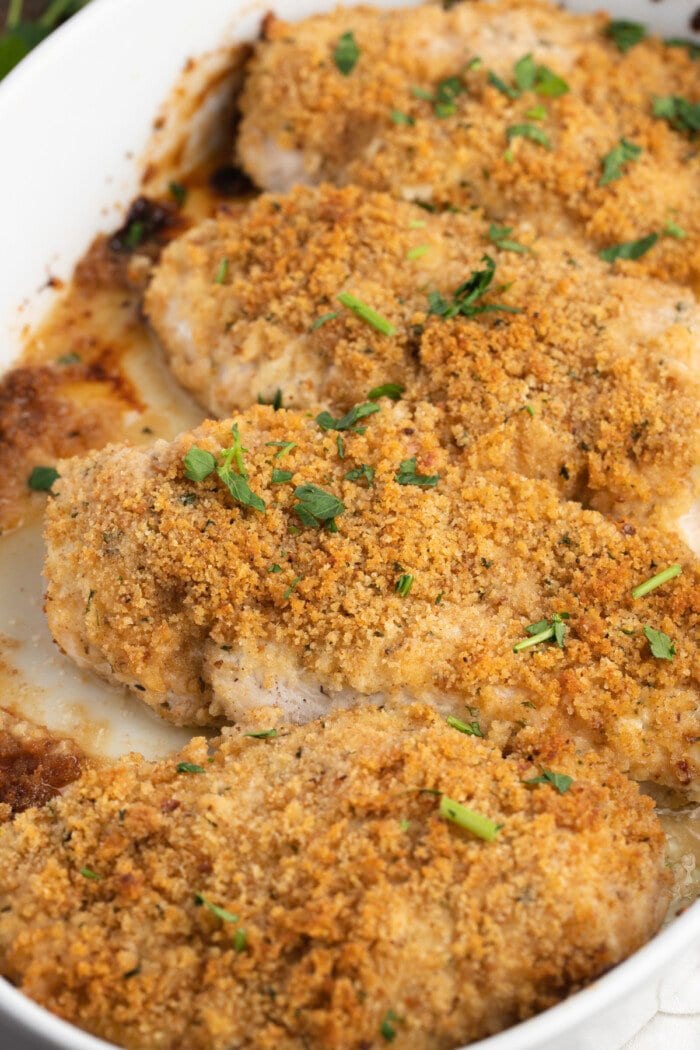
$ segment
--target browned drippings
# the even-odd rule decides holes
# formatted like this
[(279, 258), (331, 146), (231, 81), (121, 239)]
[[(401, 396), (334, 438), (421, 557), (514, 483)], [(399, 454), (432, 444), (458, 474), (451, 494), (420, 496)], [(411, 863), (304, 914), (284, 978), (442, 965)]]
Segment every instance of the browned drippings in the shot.
[(5, 712), (0, 710), (0, 819), (25, 810), (33, 806), (40, 806), (59, 793), (61, 789), (78, 778), (84, 763), (84, 756), (72, 741), (52, 737), (47, 731), (20, 720)]

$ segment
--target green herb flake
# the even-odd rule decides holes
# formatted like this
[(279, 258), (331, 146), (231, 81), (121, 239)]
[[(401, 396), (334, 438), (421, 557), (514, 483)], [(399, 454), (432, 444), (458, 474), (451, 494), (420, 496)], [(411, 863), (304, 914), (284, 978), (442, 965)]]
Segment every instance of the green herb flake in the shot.
[(551, 70), (545, 66), (538, 66), (535, 86), (535, 90), (538, 95), (549, 98), (556, 98), (568, 93), (570, 89), (566, 81)]
[(76, 363), (80, 363), (81, 359), (80, 355), (74, 352), (70, 352), (59, 356), (56, 360), (58, 364), (66, 366), (71, 365)]
[(185, 477), (191, 481), (200, 482), (204, 480), (213, 473), (216, 467), (216, 460), (213, 454), (196, 446), (192, 446), (186, 454), (183, 461)]
[(27, 484), (30, 490), (38, 492), (50, 492), (55, 481), (59, 479), (60, 475), (54, 466), (35, 466), (28, 477)]
[(607, 154), (602, 159), (603, 172), (599, 182), (599, 186), (604, 186), (622, 177), (626, 165), (637, 160), (642, 152), (642, 148), (621, 137), (618, 144)]
[(439, 805), (439, 813), (443, 818), (472, 833), (477, 837), (487, 841), (494, 841), (500, 829), (493, 821), (442, 794)]
[(526, 246), (509, 238), (513, 228), (509, 226), (500, 226), (491, 222), (488, 233), (489, 240), (497, 246), (500, 250), (509, 251), (521, 254), (527, 253), (531, 250)]
[(520, 96), (520, 92), (516, 89), (510, 86), (496, 74), (493, 71), (489, 71), (487, 78), (489, 84), (495, 88), (501, 93), (511, 100), (517, 100)]
[(630, 21), (622, 20), (614, 20), (610, 22), (605, 31), (607, 36), (611, 38), (621, 53), (625, 54), (633, 47), (646, 38), (646, 27), (642, 24)]
[(281, 459), (289, 453), (292, 449), (296, 447), (296, 442), (274, 441), (266, 442), (266, 447), (275, 447), (279, 450), (274, 455), (273, 459)]
[(667, 97), (654, 97), (652, 105), (652, 112), (655, 117), (666, 120), (674, 130), (688, 134), (693, 137), (700, 133), (700, 102), (694, 103), (680, 96), (669, 96)]
[(357, 482), (364, 480), (367, 482), (367, 486), (371, 487), (373, 484), (375, 472), (373, 467), (363, 464), (348, 471), (344, 476), (346, 480)]
[(341, 35), (336, 45), (333, 56), (334, 62), (340, 73), (344, 76), (348, 76), (352, 71), (357, 63), (360, 56), (360, 50), (355, 39), (352, 31), (347, 31)]
[(458, 316), (472, 317), (482, 313), (499, 311), (517, 314), (523, 312), (518, 308), (496, 303), (483, 303), (479, 302), (489, 289), (492, 283), (496, 268), (495, 261), (486, 253), (482, 258), (484, 268), (473, 272), (467, 280), (458, 286), (452, 294), (452, 302), (448, 301), (441, 293), (434, 291), (428, 294), (429, 314), (448, 319)]
[(670, 219), (666, 224), (663, 230), (663, 234), (677, 239), (685, 239), (687, 236), (687, 232), (675, 222)]
[(534, 87), (537, 75), (537, 68), (531, 54), (527, 54), (517, 61), (514, 66), (514, 78), (517, 86), (520, 91), (530, 90)]
[(245, 929), (240, 928), (234, 933), (233, 944), (234, 951), (238, 954), (242, 953), (247, 948), (247, 934)]
[(551, 142), (546, 132), (541, 128), (529, 123), (521, 123), (509, 126), (506, 130), (507, 141), (510, 143), (516, 138), (521, 137), (533, 142), (547, 149), (551, 149)]
[(397, 109), (392, 109), (390, 115), (391, 120), (395, 125), (415, 126), (415, 119), (411, 116)]
[(695, 61), (700, 60), (700, 45), (693, 40), (686, 38), (675, 37), (677, 38), (669, 38), (664, 41), (667, 47), (678, 48), (682, 48), (686, 50), (691, 60)]
[(176, 181), (170, 181), (168, 187), (169, 192), (176, 205), (180, 208), (185, 204), (188, 195), (188, 191), (186, 186)]
[(337, 452), (338, 456), (341, 460), (345, 458), (345, 445), (343, 439), (339, 433), (336, 438), (336, 444)]
[(675, 646), (670, 637), (661, 631), (644, 625), (643, 630), (644, 634), (649, 644), (652, 655), (657, 659), (672, 660), (676, 652)]
[(220, 261), (214, 279), (214, 283), (222, 285), (224, 284), (227, 278), (229, 270), (229, 262), (228, 258), (224, 257)]
[(345, 505), (335, 496), (312, 484), (302, 484), (295, 489), (294, 496), (299, 502), (294, 505), (293, 510), (302, 523), (310, 527), (318, 528), (323, 524), (327, 525), (345, 512)]
[(338, 317), (341, 311), (331, 311), (321, 315), (312, 322), (309, 329), (311, 331), (315, 331), (328, 322)]
[(396, 334), (396, 327), (374, 310), (352, 294), (348, 293), (340, 293), (337, 297), (338, 301), (344, 306), (349, 309), (361, 320), (382, 334), (388, 336), (392, 336)]
[(247, 732), (242, 735), (255, 739), (272, 739), (278, 737), (278, 731), (275, 727), (267, 730), (258, 732)]
[(385, 383), (370, 390), (367, 395), (368, 401), (376, 401), (383, 397), (387, 397), (393, 401), (399, 401), (405, 389), (402, 385), (395, 383)]
[(616, 244), (608, 247), (599, 251), (599, 256), (603, 261), (611, 263), (619, 259), (624, 260), (636, 260), (640, 258), (656, 244), (659, 238), (658, 233), (650, 233), (649, 235), (633, 241)]
[(275, 393), (272, 399), (268, 400), (264, 398), (262, 394), (259, 394), (257, 398), (257, 403), (261, 405), (268, 405), (272, 407), (274, 411), (278, 411), (282, 408), (283, 396), (283, 391), (278, 388)]
[(380, 406), (371, 402), (368, 402), (355, 406), (347, 413), (343, 417), (335, 418), (327, 411), (320, 413), (316, 418), (316, 422), (323, 430), (344, 431), (348, 431), (356, 429), (356, 425), (360, 420), (380, 411)]
[(103, 877), (88, 867), (84, 867), (79, 869), (79, 873), (85, 878), (92, 881), (98, 881)]
[(408, 596), (412, 588), (414, 580), (414, 576), (411, 574), (407, 574), (403, 573), (397, 580), (394, 588), (396, 593), (402, 598)]
[(283, 594), (283, 600), (287, 601), (295, 590), (300, 582), (302, 581), (302, 577), (295, 577), (289, 586), (285, 590)]
[(540, 776), (524, 781), (525, 784), (530, 785), (548, 784), (555, 788), (558, 793), (565, 794), (574, 782), (573, 778), (565, 774), (557, 773), (543, 768)]
[(180, 774), (201, 774), (205, 773), (205, 769), (199, 765), (185, 761), (177, 763), (176, 772)]
[(426, 244), (422, 244), (409, 249), (406, 254), (406, 260), (412, 261), (420, 259), (430, 251), (430, 245)]
[(278, 563), (274, 563), (267, 569), (268, 573), (274, 574), (278, 574), (283, 572), (282, 567)]
[(388, 1010), (381, 1023), (379, 1029), (380, 1034), (386, 1042), (393, 1042), (398, 1032), (394, 1026), (399, 1020), (398, 1015), (392, 1010)]
[(273, 467), (271, 483), (274, 484), (280, 484), (285, 483), (291, 480), (293, 476), (293, 472), (283, 470)]
[(539, 104), (526, 110), (525, 115), (529, 120), (533, 120), (542, 121), (546, 120), (549, 114), (546, 106)]
[(632, 589), (631, 594), (633, 599), (638, 599), (645, 596), (652, 591), (680, 575), (682, 571), (682, 565), (675, 563)]
[(524, 628), (529, 637), (520, 641), (513, 646), (513, 652), (518, 653), (546, 641), (554, 641), (559, 648), (563, 649), (566, 628), (565, 621), (569, 619), (569, 613), (555, 613), (551, 619), (543, 619)]
[(195, 894), (194, 899), (196, 906), (204, 906), (213, 914), (223, 922), (228, 923), (238, 923), (239, 917), (223, 908), (210, 902), (201, 892)]
[(468, 735), (480, 737), (484, 736), (478, 721), (474, 721), (467, 723), (451, 715), (446, 718), (447, 725), (457, 730), (461, 733)]
[(415, 456), (400, 463), (395, 478), (398, 484), (406, 486), (415, 486), (423, 488), (435, 487), (438, 483), (440, 479), (440, 475), (425, 475), (421, 474), (417, 471), (416, 460)]

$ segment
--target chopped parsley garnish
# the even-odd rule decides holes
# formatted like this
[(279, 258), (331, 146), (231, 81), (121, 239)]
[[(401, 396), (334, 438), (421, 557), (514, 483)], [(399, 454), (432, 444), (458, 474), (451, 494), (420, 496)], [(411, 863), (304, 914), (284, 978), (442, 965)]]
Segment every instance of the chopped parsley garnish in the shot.
[(638, 599), (646, 595), (660, 586), (680, 575), (682, 571), (682, 565), (675, 563), (632, 589), (631, 594), (634, 599)]
[(598, 184), (604, 186), (620, 178), (624, 173), (623, 169), (628, 164), (638, 159), (642, 152), (642, 148), (621, 137), (618, 144), (607, 154), (602, 159), (603, 172)]
[(430, 249), (430, 245), (426, 244), (422, 244), (409, 249), (406, 255), (406, 259), (409, 261), (417, 260), (423, 257)]
[(223, 922), (232, 923), (238, 923), (239, 917), (223, 908), (210, 902), (204, 895), (198, 892), (194, 898), (196, 906), (204, 906), (213, 914)]
[(624, 54), (634, 46), (641, 42), (646, 36), (646, 27), (642, 24), (630, 21), (622, 20), (612, 20), (606, 28), (606, 35), (612, 39), (620, 52)]
[(394, 401), (398, 401), (401, 397), (405, 389), (402, 385), (395, 383), (387, 383), (376, 387), (369, 391), (367, 397), (369, 401), (375, 401), (383, 397), (387, 397)]
[(435, 115), (441, 119), (455, 114), (457, 110), (455, 99), (467, 89), (459, 76), (453, 75), (444, 79), (438, 83), (434, 92), (415, 86), (411, 88), (411, 92), (415, 98), (432, 103)]
[(519, 91), (535, 90), (537, 94), (546, 97), (558, 97), (569, 92), (569, 86), (565, 81), (546, 66), (537, 65), (529, 53), (517, 61), (514, 67), (514, 78)]
[(214, 279), (214, 283), (219, 284), (224, 284), (228, 275), (229, 269), (229, 262), (228, 258), (224, 257), (220, 261)]
[(266, 447), (275, 447), (279, 450), (274, 455), (273, 459), (280, 459), (287, 455), (292, 449), (296, 447), (296, 442), (274, 441), (266, 442)]
[(233, 944), (233, 948), (236, 953), (240, 953), (244, 951), (247, 945), (247, 934), (245, 929), (240, 928), (234, 933)]
[(563, 650), (566, 626), (564, 621), (569, 619), (569, 613), (555, 613), (551, 619), (543, 619), (524, 628), (529, 637), (520, 641), (513, 646), (513, 652), (517, 653), (546, 641), (554, 641), (559, 648)]
[(400, 462), (395, 478), (398, 484), (405, 485), (415, 486), (424, 488), (435, 487), (440, 479), (440, 475), (425, 475), (418, 473), (416, 465), (416, 456)]
[(663, 230), (663, 234), (677, 239), (685, 239), (687, 235), (685, 230), (672, 220), (669, 220), (666, 224)]
[(412, 126), (415, 124), (415, 119), (411, 116), (399, 110), (393, 109), (390, 114), (391, 119), (394, 124)]
[(694, 61), (700, 60), (700, 44), (688, 38), (669, 38), (664, 41), (666, 46), (682, 48), (686, 49), (690, 58)]
[(484, 269), (473, 271), (469, 278), (455, 289), (451, 303), (438, 292), (430, 292), (428, 296), (429, 304), (428, 313), (448, 319), (458, 315), (471, 317), (481, 313), (499, 311), (513, 313), (521, 313), (521, 309), (495, 303), (479, 303), (478, 301), (489, 289), (494, 277), (496, 266), (495, 261), (486, 253), (481, 259), (485, 264)]
[(665, 120), (676, 130), (694, 136), (700, 132), (700, 103), (692, 103), (688, 100), (679, 96), (668, 96), (666, 97), (655, 97), (652, 106), (652, 112), (654, 116)]
[(338, 456), (341, 460), (345, 458), (345, 445), (343, 439), (339, 433), (336, 438), (336, 445)]
[(65, 366), (81, 362), (81, 356), (73, 351), (65, 354), (61, 355), (57, 358), (57, 363)]
[(293, 472), (282, 470), (277, 468), (273, 468), (272, 475), (272, 484), (281, 484), (290, 481), (293, 476)]
[(169, 192), (172, 198), (178, 207), (182, 207), (186, 201), (188, 193), (187, 187), (176, 181), (170, 181), (168, 188)]
[(643, 630), (649, 644), (652, 655), (658, 659), (672, 660), (676, 652), (675, 646), (670, 637), (661, 631), (644, 625)]
[(616, 244), (603, 249), (598, 252), (600, 258), (607, 262), (612, 263), (618, 259), (627, 260), (636, 260), (640, 258), (656, 244), (659, 238), (658, 233), (651, 233), (641, 238), (633, 241)]
[(274, 563), (267, 569), (268, 573), (277, 574), (284, 572), (282, 568), (278, 563)]
[(299, 502), (294, 505), (293, 510), (302, 523), (310, 527), (317, 528), (324, 524), (333, 531), (334, 519), (345, 512), (345, 505), (335, 496), (312, 484), (307, 483), (297, 487), (294, 492), (294, 496)]
[(212, 474), (216, 466), (216, 460), (213, 454), (196, 446), (192, 446), (184, 457), (184, 469), (185, 477), (192, 481), (199, 482), (205, 480), (208, 476)]
[[(243, 454), (246, 450), (242, 445), (237, 424), (232, 425), (233, 445), (229, 448), (221, 450), (222, 461), (217, 464), (216, 458), (210, 453), (195, 446), (190, 448), (184, 458), (185, 475), (190, 481), (203, 481), (215, 471), (220, 479), (226, 486), (234, 500), (245, 506), (249, 506), (261, 512), (265, 510), (265, 502), (250, 489), (243, 463)], [(236, 471), (232, 468), (235, 462)]]
[(249, 732), (244, 734), (244, 736), (256, 739), (271, 739), (277, 737), (279, 731), (275, 728), (273, 728), (268, 730), (256, 732)]
[(95, 872), (91, 869), (87, 867), (82, 867), (84, 868), (79, 869), (79, 873), (84, 877), (89, 880), (96, 881), (101, 879), (101, 875)]
[(414, 575), (404, 573), (397, 579), (395, 586), (395, 592), (401, 597), (406, 597), (410, 592), (412, 588), (414, 580)]
[(318, 329), (328, 322), (338, 317), (340, 312), (341, 311), (331, 311), (321, 315), (312, 322), (309, 330), (314, 331)]
[(541, 128), (535, 125), (527, 123), (521, 123), (509, 126), (506, 130), (506, 136), (509, 143), (515, 138), (522, 137), (534, 142), (547, 149), (551, 149), (551, 142), (546, 132)]
[(205, 773), (205, 769), (200, 765), (184, 761), (178, 763), (176, 767), (177, 773), (192, 774), (201, 774)]
[(520, 92), (516, 89), (510, 86), (497, 75), (494, 72), (490, 71), (487, 78), (489, 84), (494, 87), (504, 95), (512, 100), (517, 100), (520, 96)]
[(392, 1010), (388, 1010), (380, 1025), (379, 1031), (383, 1039), (387, 1042), (393, 1042), (397, 1034), (396, 1028), (394, 1027), (395, 1023), (399, 1021), (398, 1015)]
[(283, 596), (283, 600), (286, 601), (290, 598), (292, 594), (302, 579), (302, 577), (295, 577), (289, 586), (285, 590)]
[(273, 407), (274, 411), (280, 410), (282, 406), (283, 396), (282, 390), (278, 388), (275, 393), (272, 399), (266, 400), (260, 393), (258, 396), (257, 403), (261, 405), (269, 405)]
[(512, 227), (508, 226), (500, 226), (492, 222), (489, 227), (488, 234), (489, 240), (502, 250), (523, 254), (530, 252), (529, 248), (510, 238)]
[[(230, 448), (222, 450), (223, 459), (216, 469), (217, 474), (226, 486), (234, 500), (261, 512), (265, 510), (266, 503), (250, 489), (243, 465), (243, 453), (247, 450), (242, 447), (237, 424), (233, 424), (232, 431), (234, 442)], [(234, 472), (233, 467), (234, 461), (238, 472)]]
[[(324, 411), (316, 417), (316, 421), (323, 430), (344, 431), (355, 430), (357, 424), (360, 420), (381, 410), (377, 404), (371, 402), (367, 402), (362, 404), (354, 406), (350, 411), (343, 416), (336, 419), (328, 411)], [(357, 432), (364, 432), (362, 429)]]
[(526, 110), (525, 115), (529, 120), (533, 120), (544, 121), (548, 116), (548, 110), (544, 105), (539, 104)]
[(361, 466), (349, 470), (344, 476), (348, 481), (360, 481), (364, 479), (369, 487), (373, 486), (374, 475), (375, 473), (374, 468), (366, 464), (362, 464)]
[(440, 799), (439, 812), (442, 817), (469, 831), (477, 837), (487, 841), (494, 841), (500, 829), (493, 821), (442, 794)]
[(28, 487), (33, 491), (41, 491), (50, 492), (55, 481), (59, 479), (60, 475), (54, 466), (36, 466), (32, 470), (27, 480)]
[(565, 794), (569, 789), (573, 782), (573, 778), (565, 774), (558, 773), (543, 768), (540, 775), (534, 778), (524, 781), (524, 783), (528, 785), (549, 784), (556, 789), (558, 793)]
[(478, 722), (474, 721), (467, 723), (451, 715), (446, 718), (447, 724), (451, 727), (466, 735), (470, 735), (479, 737), (483, 737), (483, 733)]
[(341, 35), (336, 45), (333, 56), (336, 67), (343, 76), (348, 76), (354, 68), (360, 56), (360, 50), (355, 39), (352, 31), (347, 31)]
[(395, 335), (397, 330), (396, 327), (374, 310), (352, 294), (348, 293), (340, 293), (337, 297), (338, 301), (344, 306), (352, 311), (358, 318), (366, 323), (382, 334), (389, 336)]

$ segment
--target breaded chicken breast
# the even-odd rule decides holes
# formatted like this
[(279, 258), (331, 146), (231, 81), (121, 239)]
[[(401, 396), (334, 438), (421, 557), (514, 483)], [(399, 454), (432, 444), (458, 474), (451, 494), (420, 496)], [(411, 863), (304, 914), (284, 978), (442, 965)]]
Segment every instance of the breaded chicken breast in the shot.
[[(473, 215), (431, 215), (384, 195), (327, 186), (259, 199), (236, 214), (203, 223), (167, 247), (146, 296), (146, 310), (177, 378), (215, 415), (224, 417), (262, 399), (299, 407), (332, 406), (342, 413), (389, 382), (443, 407), (446, 433), (455, 439), (472, 469), (501, 467), (555, 482), (562, 494), (603, 510), (642, 516), (659, 511), (669, 516), (688, 507), (697, 480), (700, 446), (700, 309), (689, 291), (612, 269), (573, 238), (488, 239), (494, 228)], [(361, 303), (360, 314), (338, 301), (348, 293)]]
[(526, 218), (543, 234), (577, 232), (599, 251), (642, 240), (634, 254), (644, 255), (636, 266), (660, 277), (700, 286), (700, 155), (691, 142), (700, 129), (700, 77), (688, 51), (651, 38), (631, 46), (615, 35), (606, 16), (571, 14), (540, 0), (499, 0), (409, 9), (342, 8), (292, 24), (267, 16), (242, 97), (243, 120), (237, 147), (240, 161), (261, 188), (279, 191), (298, 183), (314, 184), (326, 180), (381, 190), (437, 208), (481, 206), (499, 224)]
[[(700, 593), (697, 561), (679, 539), (658, 530), (609, 519), (561, 500), (551, 485), (508, 474), (467, 474), (440, 445), (434, 407), (366, 403), (343, 419), (256, 406), (232, 422), (211, 423), (147, 450), (117, 447), (62, 463), (58, 495), (47, 508), (47, 615), (56, 642), (81, 665), (128, 686), (166, 718), (178, 724), (304, 722), (338, 707), (419, 699), (462, 716), (471, 704), (484, 725), (503, 720), (509, 733), (526, 724), (548, 733), (557, 724), (583, 744), (609, 749), (621, 770), (693, 793), (700, 789), (697, 654)], [(669, 580), (638, 599), (632, 589), (669, 568)]]
[(258, 1050), (356, 1050), (394, 1040), (412, 1050), (446, 1050), (492, 1033), (551, 1005), (628, 956), (657, 930), (669, 901), (670, 875), (664, 865), (664, 837), (650, 800), (596, 755), (581, 756), (560, 740), (505, 759), (494, 745), (452, 729), (427, 707), (414, 706), (402, 711), (349, 711), (266, 740), (229, 736), (209, 751), (203, 739), (194, 740), (182, 754), (153, 764), (132, 756), (99, 773), (90, 771), (51, 806), (31, 811), (0, 831), (0, 969), (13, 983), (53, 1012), (128, 1050), (229, 1050), (233, 1046)]

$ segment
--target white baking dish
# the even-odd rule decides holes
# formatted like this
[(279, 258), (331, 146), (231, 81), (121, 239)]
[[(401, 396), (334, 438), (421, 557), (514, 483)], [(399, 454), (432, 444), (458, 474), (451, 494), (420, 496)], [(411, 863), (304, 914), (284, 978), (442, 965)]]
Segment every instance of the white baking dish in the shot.
[[(54, 294), (43, 288), (48, 273), (65, 278), (96, 232), (114, 227), (124, 206), (136, 192), (139, 170), (138, 159), (150, 136), (154, 116), (187, 59), (227, 42), (255, 38), (263, 13), (270, 8), (285, 18), (299, 18), (331, 5), (323, 0), (257, 0), (93, 0), (89, 7), (50, 38), (0, 85), (0, 227), (3, 249), (0, 259), (0, 370), (7, 368), (19, 351), (22, 328), (42, 314)], [(473, 1047), (491, 1050), (616, 1050), (656, 1012), (654, 990), (659, 979), (688, 946), (700, 943), (700, 901), (638, 953), (584, 991), (542, 1015)], [(0, 980), (0, 1049), (25, 1050), (55, 1047), (65, 1050), (97, 1050), (108, 1045), (61, 1022)], [(696, 0), (668, 0), (661, 4), (643, 0), (607, 0), (606, 7), (619, 17), (646, 21), (665, 36), (690, 36), (689, 21), (697, 6)], [(700, 1015), (690, 1022), (688, 1047), (700, 1045)], [(568, 6), (590, 11), (604, 4), (580, 0)]]

